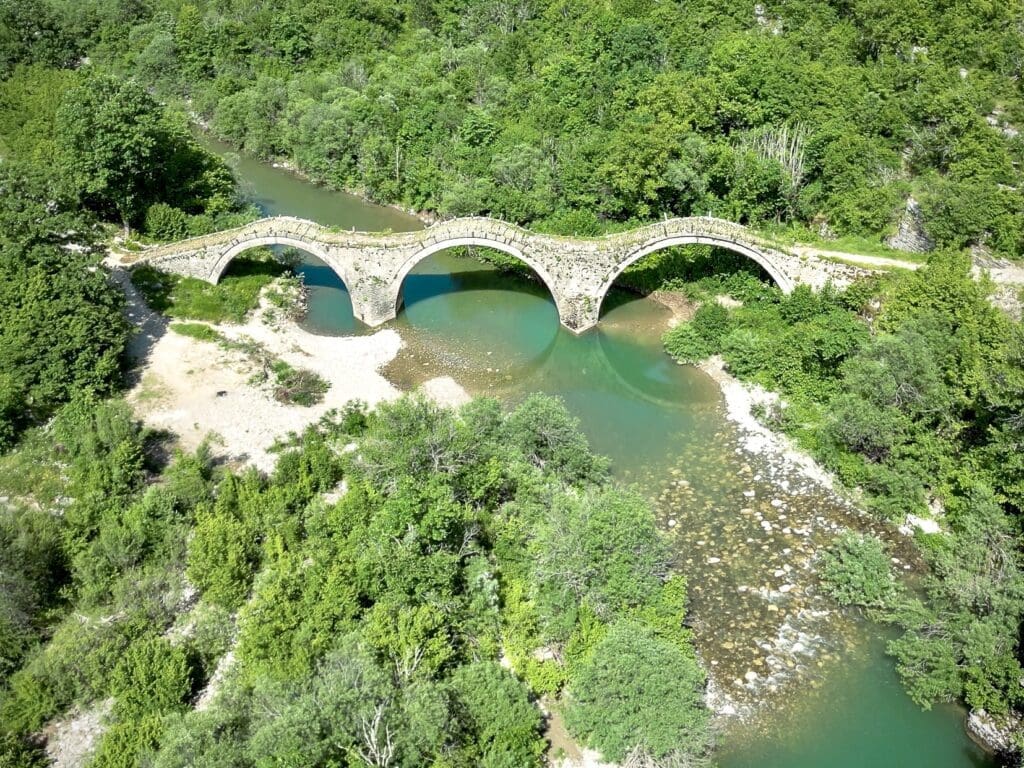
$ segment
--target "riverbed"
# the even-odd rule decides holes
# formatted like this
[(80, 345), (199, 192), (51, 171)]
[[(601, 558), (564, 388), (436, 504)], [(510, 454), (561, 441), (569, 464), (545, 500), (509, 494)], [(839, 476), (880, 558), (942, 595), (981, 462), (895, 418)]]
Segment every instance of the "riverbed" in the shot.
[[(581, 424), (595, 450), (611, 457), (618, 480), (635, 484), (652, 499), (663, 526), (675, 543), (677, 566), (689, 579), (695, 641), (711, 677), (710, 703), (724, 715), (717, 758), (722, 767), (887, 766), (958, 768), (991, 764), (963, 731), (964, 712), (954, 705), (921, 712), (900, 689), (891, 660), (884, 655), (885, 631), (837, 608), (816, 592), (814, 557), (843, 526), (891, 535), (777, 452), (751, 452), (748, 435), (727, 417), (718, 383), (696, 367), (676, 365), (663, 351), (659, 339), (672, 314), (660, 303), (615, 290), (608, 296), (599, 328), (577, 337), (561, 327), (551, 298), (541, 284), (498, 271), (476, 260), (441, 252), (424, 261), (407, 277), (400, 316), (389, 325), (402, 337), (402, 348), (383, 373), (403, 391), (447, 375), (474, 394), (487, 394), (512, 404), (533, 391), (560, 396)], [(318, 188), (290, 173), (228, 152), (226, 147), (211, 143), (211, 148), (229, 156), (246, 193), (267, 213), (301, 216), (324, 224), (367, 230), (409, 230), (423, 226), (416, 218), (351, 196)], [(305, 329), (324, 336), (359, 335), (368, 331), (354, 319), (346, 290), (328, 267), (306, 256), (299, 268), (310, 293)], [(897, 568), (910, 568), (914, 553), (904, 548), (894, 552)]]

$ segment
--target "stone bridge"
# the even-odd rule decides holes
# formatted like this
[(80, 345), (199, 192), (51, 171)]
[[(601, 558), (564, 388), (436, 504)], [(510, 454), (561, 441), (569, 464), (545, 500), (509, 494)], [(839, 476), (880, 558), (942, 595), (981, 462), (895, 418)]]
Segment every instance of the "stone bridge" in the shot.
[(355, 317), (372, 327), (395, 317), (400, 306), (403, 280), (418, 263), (437, 251), (460, 246), (484, 246), (510, 254), (530, 267), (552, 294), (562, 324), (579, 334), (597, 324), (602, 301), (616, 278), (630, 265), (654, 251), (677, 245), (704, 244), (737, 252), (760, 264), (785, 293), (802, 283), (818, 289), (830, 281), (842, 287), (863, 272), (857, 268), (809, 256), (789, 254), (743, 226), (715, 218), (697, 217), (671, 219), (599, 238), (573, 238), (539, 234), (505, 222), (481, 216), (442, 221), (424, 230), (400, 233), (371, 233), (331, 229), (304, 219), (278, 216), (259, 220), (240, 227), (123, 256), (123, 263), (148, 263), (159, 269), (216, 283), (234, 257), (253, 247), (276, 245), (291, 246), (310, 253), (331, 266), (350, 292)]

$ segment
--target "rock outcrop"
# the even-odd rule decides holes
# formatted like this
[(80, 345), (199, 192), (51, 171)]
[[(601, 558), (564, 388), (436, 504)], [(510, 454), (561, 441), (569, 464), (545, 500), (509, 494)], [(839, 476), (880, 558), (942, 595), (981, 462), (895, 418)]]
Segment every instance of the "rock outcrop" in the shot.
[(885, 240), (891, 248), (908, 252), (919, 253), (929, 252), (934, 249), (935, 242), (926, 232), (919, 203), (911, 196), (907, 200), (905, 210), (900, 220), (897, 232)]

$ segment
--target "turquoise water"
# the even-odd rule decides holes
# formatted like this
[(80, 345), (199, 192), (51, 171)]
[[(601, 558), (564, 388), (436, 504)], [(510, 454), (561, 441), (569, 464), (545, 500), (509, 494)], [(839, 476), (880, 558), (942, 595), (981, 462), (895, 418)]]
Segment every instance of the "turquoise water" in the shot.
[[(830, 614), (818, 654), (804, 657), (759, 648), (756, 641), (784, 635), (792, 626), (809, 634), (817, 627), (809, 618), (824, 605), (813, 593), (781, 604), (782, 611), (766, 611), (766, 601), (751, 594), (773, 569), (792, 563), (798, 571), (830, 535), (827, 530), (802, 538), (785, 532), (823, 514), (845, 525), (861, 524), (853, 513), (811, 487), (781, 498), (786, 515), (780, 514), (772, 467), (739, 449), (739, 436), (725, 418), (717, 385), (695, 368), (675, 365), (662, 351), (659, 338), (671, 314), (657, 302), (612, 292), (599, 328), (578, 337), (560, 327), (552, 300), (539, 284), (499, 272), (472, 259), (440, 253), (420, 264), (405, 281), (403, 310), (391, 325), (401, 333), (406, 347), (385, 372), (397, 385), (408, 389), (436, 376), (449, 375), (472, 392), (514, 401), (533, 391), (562, 396), (597, 450), (611, 458), (619, 478), (636, 483), (657, 503), (660, 516), (676, 538), (679, 565), (690, 581), (698, 649), (726, 688), (747, 669), (761, 673), (768, 687), (752, 692), (732, 684), (736, 697), (771, 701), (757, 716), (729, 724), (720, 739), (718, 763), (725, 768), (882, 767), (963, 768), (993, 764), (963, 733), (963, 711), (953, 705), (922, 713), (902, 692), (878, 628), (842, 614)], [(320, 189), (285, 171), (236, 156), (233, 163), (244, 187), (267, 213), (303, 216), (324, 224), (370, 230), (420, 228), (420, 222), (395, 210), (373, 206), (351, 196)], [(330, 270), (309, 256), (299, 268), (310, 291), (307, 328), (326, 335), (368, 332), (353, 316), (347, 291)], [(766, 671), (772, 664), (793, 665), (793, 679), (772, 690)], [(764, 518), (774, 520), (777, 528), (765, 536), (762, 526)]]

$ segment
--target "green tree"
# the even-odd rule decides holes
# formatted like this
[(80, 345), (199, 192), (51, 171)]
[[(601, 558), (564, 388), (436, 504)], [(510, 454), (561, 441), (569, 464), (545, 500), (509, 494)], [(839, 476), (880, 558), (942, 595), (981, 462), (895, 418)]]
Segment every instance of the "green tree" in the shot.
[(669, 550), (656, 526), (646, 500), (635, 493), (607, 487), (578, 495), (562, 495), (553, 500), (538, 522), (530, 546), (535, 583), (553, 619), (563, 610), (567, 600), (573, 603), (584, 602), (606, 620), (624, 611), (644, 604), (657, 590), (668, 573)]
[(570, 684), (570, 702), (566, 711), (566, 721), (571, 731), (601, 752), (604, 759), (619, 762), (638, 752), (659, 759), (673, 755), (692, 760), (705, 756), (709, 744), (708, 715), (702, 704), (704, 675), (695, 658), (670, 642), (660, 639), (646, 626), (630, 621), (621, 621), (611, 626), (603, 639), (599, 641)]
[(127, 233), (131, 225), (138, 222), (161, 182), (161, 161), (168, 138), (160, 107), (139, 83), (132, 80), (118, 81), (111, 77), (94, 76), (80, 86), (69, 91), (58, 114), (58, 141), (67, 172), (83, 202), (102, 214), (116, 215)]

